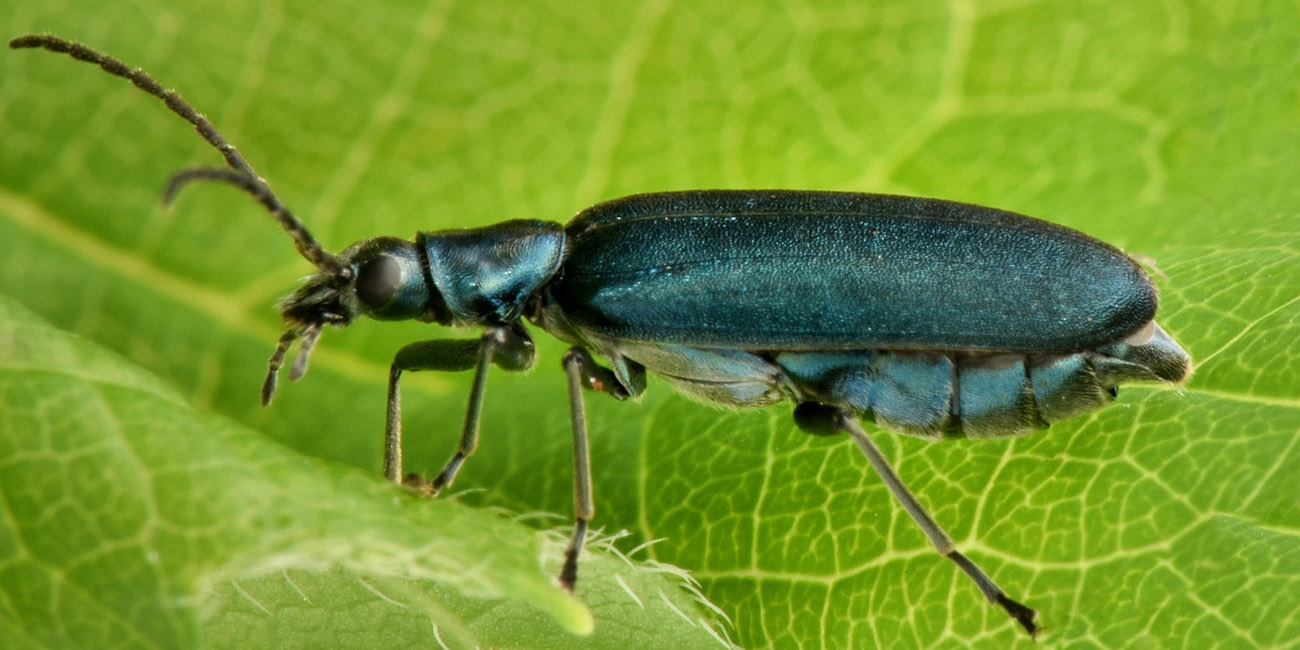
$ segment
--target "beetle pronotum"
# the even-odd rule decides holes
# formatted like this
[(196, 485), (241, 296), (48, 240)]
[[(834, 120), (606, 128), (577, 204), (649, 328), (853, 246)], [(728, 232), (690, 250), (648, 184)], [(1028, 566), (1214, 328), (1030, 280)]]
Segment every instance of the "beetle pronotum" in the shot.
[[(412, 242), (383, 236), (358, 242), (337, 255), (326, 252), (231, 144), (180, 96), (118, 60), (57, 37), (34, 35), (11, 40), (11, 48), (44, 48), (95, 64), (161, 99), (225, 157), (227, 167), (182, 170), (171, 178), (166, 198), (196, 179), (240, 187), (267, 208), (318, 272), (279, 305), (286, 327), (270, 359), (261, 397), (269, 405), (289, 347), (300, 342), (289, 378), (299, 379), (325, 324), (343, 326), (362, 315), (381, 320), (413, 319), (445, 325), (483, 327), (480, 340), (439, 339), (412, 343), (397, 351), (389, 375), (384, 462), (385, 477), (435, 494), (450, 484), (475, 448), (488, 366), (517, 371), (532, 367), (536, 354), (525, 320), (572, 345), (563, 358), (569, 392), (575, 460), (574, 527), (558, 582), (573, 590), (579, 554), (594, 512), (583, 389), (623, 399), (642, 395), (648, 371), (697, 399), (740, 408), (793, 401), (795, 423), (810, 434), (848, 434), (930, 541), (1032, 635), (1038, 630), (1034, 610), (1012, 599), (963, 554), (903, 483), (858, 422), (868, 415), (883, 428), (928, 438), (1016, 436), (1101, 407), (1116, 398), (1118, 383), (1137, 380), (1183, 382), (1190, 369), (1190, 357), (1153, 320), (1157, 294), (1147, 274), (1119, 250), (1073, 230), (1005, 211), (941, 200), (855, 193), (730, 190), (674, 192), (629, 196), (587, 208), (569, 223), (515, 220), (482, 228), (418, 233)], [(402, 474), (400, 380), (402, 372), (475, 370), (458, 450), (432, 482)]]

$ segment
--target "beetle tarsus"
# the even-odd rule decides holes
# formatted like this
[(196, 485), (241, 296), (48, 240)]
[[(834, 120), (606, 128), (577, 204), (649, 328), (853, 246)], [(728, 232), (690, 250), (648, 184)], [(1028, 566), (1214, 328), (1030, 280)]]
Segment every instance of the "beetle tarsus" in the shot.
[(999, 593), (996, 598), (996, 604), (1000, 605), (1007, 612), (1026, 630), (1030, 637), (1036, 639), (1036, 635), (1041, 629), (1034, 621), (1037, 615), (1037, 611), (1008, 597), (1003, 593)]
[(434, 497), (438, 495), (438, 490), (435, 489), (433, 482), (418, 474), (414, 473), (408, 473), (401, 479), (401, 485), (417, 493), (422, 496), (430, 497)]
[(944, 554), (959, 566), (976, 584), (991, 603), (1000, 606), (1014, 619), (1024, 627), (1031, 637), (1035, 637), (1039, 628), (1034, 622), (1037, 611), (1011, 598), (984, 572), (971, 560), (953, 548)]
[(451, 484), (467, 456), (466, 454), (458, 451), (447, 464), (433, 480), (428, 482), (428, 491), (431, 496), (438, 496), (444, 488)]
[(570, 593), (574, 593), (576, 585), (578, 565), (578, 558), (585, 540), (588, 524), (586, 519), (580, 517), (575, 519), (574, 531), (567, 549), (566, 549), (564, 562), (557, 580), (561, 587)]

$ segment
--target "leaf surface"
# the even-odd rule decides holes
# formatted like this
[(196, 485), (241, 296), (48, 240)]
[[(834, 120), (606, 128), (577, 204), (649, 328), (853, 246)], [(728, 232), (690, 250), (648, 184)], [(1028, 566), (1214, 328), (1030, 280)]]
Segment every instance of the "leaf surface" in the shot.
[[(1115, 406), (1026, 439), (932, 444), (877, 433), (877, 442), (959, 545), (1014, 595), (1039, 610), (1047, 643), (1073, 647), (1267, 647), (1300, 639), (1300, 442), (1300, 272), (1300, 132), (1297, 127), (1300, 19), (1287, 3), (1002, 3), (889, 1), (865, 3), (528, 3), (505, 10), (490, 3), (393, 3), (360, 13), (349, 3), (102, 4), (19, 1), (0, 9), (0, 22), (16, 32), (48, 30), (96, 45), (176, 86), (231, 138), (322, 241), (336, 250), (358, 239), (535, 217), (560, 221), (595, 201), (635, 192), (715, 187), (859, 190), (937, 196), (1020, 211), (1080, 229), (1149, 262), (1163, 295), (1158, 319), (1198, 363), (1185, 391), (1127, 385)], [(271, 304), (309, 269), (255, 204), (225, 187), (193, 187), (170, 212), (155, 207), (161, 182), (179, 166), (218, 163), (217, 155), (155, 101), (87, 66), (50, 54), (10, 51), (0, 63), (0, 272), (6, 292), (53, 323), (99, 342), (160, 376), (187, 403), (241, 422), (304, 455), (379, 472), (387, 364), (401, 344), (448, 334), (423, 325), (366, 322), (326, 334), (305, 381), (285, 386), (272, 409), (256, 406), (262, 364), (279, 331)], [(811, 439), (793, 429), (787, 407), (731, 414), (689, 402), (654, 380), (641, 406), (589, 398), (599, 525), (633, 533), (621, 546), (657, 539), (650, 556), (689, 569), (735, 624), (734, 639), (747, 648), (1034, 647), (924, 540), (847, 441)], [(458, 480), (466, 507), (570, 513), (570, 452), (559, 343), (539, 339), (540, 367), (528, 376), (491, 374), (480, 450)], [(405, 395), (408, 469), (435, 473), (454, 447), (469, 377), (412, 376)], [(275, 576), (243, 588), (263, 604), (291, 602), (289, 582)], [(59, 503), (53, 488), (22, 491), (32, 503)], [(227, 589), (232, 612), (251, 601)]]

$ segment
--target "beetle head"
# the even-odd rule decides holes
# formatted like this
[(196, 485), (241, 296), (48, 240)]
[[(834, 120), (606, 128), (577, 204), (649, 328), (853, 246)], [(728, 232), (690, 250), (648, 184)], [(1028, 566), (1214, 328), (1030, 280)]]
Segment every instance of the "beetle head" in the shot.
[(412, 242), (390, 237), (376, 237), (353, 244), (337, 256), (329, 256), (333, 263), (318, 264), (322, 270), (306, 279), (296, 291), (282, 300), (278, 306), (284, 322), (284, 331), (268, 363), (268, 372), (262, 388), (262, 404), (268, 405), (276, 392), (278, 371), (294, 341), (301, 341), (298, 353), (289, 371), (290, 381), (296, 381), (305, 374), (310, 355), (325, 325), (346, 326), (359, 316), (366, 316), (380, 320), (399, 320), (410, 319), (450, 324), (451, 317), (437, 290), (426, 280), (418, 250)]
[(320, 270), (308, 277), (296, 291), (282, 300), (278, 306), (284, 322), (284, 330), (268, 363), (268, 371), (261, 392), (262, 405), (269, 405), (277, 391), (278, 373), (291, 346), (300, 340), (299, 350), (289, 372), (290, 381), (295, 381), (305, 375), (310, 355), (326, 325), (347, 326), (360, 314), (382, 320), (414, 319), (450, 325), (452, 316), (438, 291), (426, 277), (421, 256), (415, 243), (391, 237), (377, 237), (358, 242), (337, 255), (325, 251), (301, 222), (293, 216), (263, 180), (236, 169), (220, 168), (197, 168), (180, 171), (171, 178), (163, 199), (169, 202), (185, 184), (195, 181), (213, 181), (232, 185), (250, 194), (267, 208), (292, 238), (299, 253)]

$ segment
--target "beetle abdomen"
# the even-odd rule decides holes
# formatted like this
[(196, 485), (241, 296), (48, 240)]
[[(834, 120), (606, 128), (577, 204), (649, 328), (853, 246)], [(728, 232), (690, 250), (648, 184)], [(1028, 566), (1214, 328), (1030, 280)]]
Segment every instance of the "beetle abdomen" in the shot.
[(1072, 230), (1010, 212), (941, 200), (849, 193), (770, 191), (701, 191), (639, 195), (600, 204), (583, 212), (566, 228), (569, 250), (560, 274), (549, 290), (573, 326), (612, 339), (748, 349), (827, 349), (868, 348), (951, 350), (1078, 351), (1117, 341), (1152, 319), (1156, 308), (1156, 293), (1147, 275), (1118, 249)]
[(793, 385), (796, 402), (811, 401), (846, 408), (890, 430), (932, 439), (950, 436), (985, 438), (1028, 434), (1047, 425), (1102, 408), (1115, 398), (1117, 384), (1138, 380), (1182, 382), (1190, 368), (1190, 357), (1153, 321), (1126, 340), (1094, 350), (1065, 354), (1034, 355), (1008, 354), (966, 356), (933, 352), (883, 350), (779, 353), (773, 359)]
[(886, 429), (932, 439), (957, 436), (979, 438), (1021, 435), (1103, 407), (1114, 399), (1117, 385), (1130, 381), (1183, 382), (1191, 366), (1188, 354), (1152, 321), (1122, 341), (1095, 349), (1063, 354), (996, 353), (992, 354), (891, 350), (746, 351), (665, 344), (613, 343), (601, 352), (625, 367), (631, 363), (665, 379), (679, 391), (707, 402), (736, 407), (767, 406), (783, 399), (832, 405), (872, 419)]

